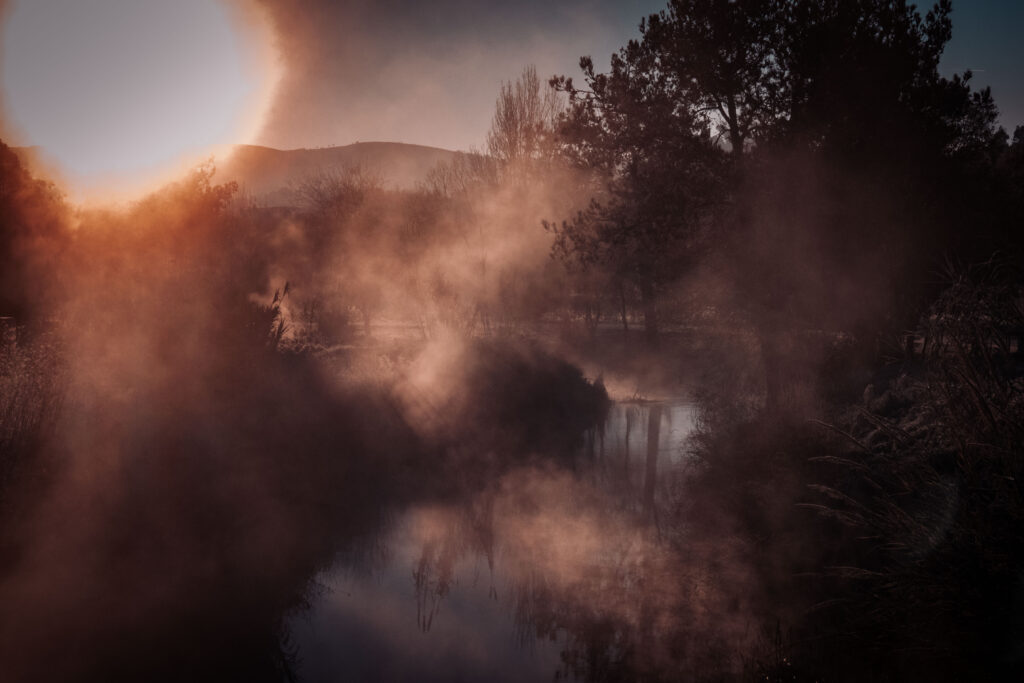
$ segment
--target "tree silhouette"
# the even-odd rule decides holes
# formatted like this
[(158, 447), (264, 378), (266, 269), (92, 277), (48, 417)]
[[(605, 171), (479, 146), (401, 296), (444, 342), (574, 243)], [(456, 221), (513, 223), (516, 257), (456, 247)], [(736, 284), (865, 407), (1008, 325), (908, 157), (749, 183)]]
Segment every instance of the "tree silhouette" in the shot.
[(720, 200), (721, 148), (715, 144), (698, 100), (673, 86), (670, 76), (643, 43), (634, 40), (612, 57), (610, 73), (597, 73), (590, 58), (580, 59), (587, 87), (578, 89), (571, 78), (559, 77), (551, 82), (570, 97), (570, 106), (559, 127), (562, 153), (576, 166), (588, 170), (595, 197), (589, 208), (559, 225), (547, 224), (556, 234), (555, 252), (585, 267), (602, 266), (639, 288), (644, 311), (646, 339), (654, 345), (658, 334), (657, 297), (660, 289), (683, 273), (706, 244), (713, 210)]
[(556, 91), (542, 83), (537, 74), (535, 66), (526, 67), (515, 81), (502, 84), (496, 103), (492, 124), (487, 136), (487, 153), (512, 173), (526, 169), (520, 169), (531, 162), (551, 158), (553, 150), (551, 140), (557, 118), (565, 105)]
[(54, 270), (54, 262), (61, 250), (60, 238), (63, 234), (65, 211), (61, 194), (52, 183), (33, 178), (12, 148), (0, 141), (0, 315), (25, 319), (34, 314), (33, 307), (44, 303), (55, 286), (58, 275)]
[(734, 154), (741, 155), (752, 141), (764, 139), (773, 135), (785, 113), (788, 83), (777, 51), (783, 36), (787, 3), (783, 0), (755, 0), (739, 3), (728, 0), (672, 0), (665, 11), (649, 16), (641, 25), (644, 49), (652, 53), (652, 60), (670, 76), (665, 82), (677, 92), (675, 98), (686, 97), (693, 101), (714, 120), (718, 134), (726, 140)]

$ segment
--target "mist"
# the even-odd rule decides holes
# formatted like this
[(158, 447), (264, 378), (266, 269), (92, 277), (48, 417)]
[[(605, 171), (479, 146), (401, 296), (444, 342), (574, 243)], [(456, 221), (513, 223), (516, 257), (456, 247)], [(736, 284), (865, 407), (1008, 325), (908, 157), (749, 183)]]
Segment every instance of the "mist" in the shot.
[[(282, 76), (257, 139), (280, 149), (241, 147), (120, 203), (80, 202), (24, 148), (0, 144), (0, 676), (9, 681), (334, 680), (1014, 680), (1021, 672), (1021, 602), (1022, 298), (1020, 221), (1024, 216), (1024, 128), (1005, 132), (991, 91), (937, 69), (956, 22), (946, 2), (923, 12), (902, 3), (687, 3), (627, 8), (636, 32), (609, 48), (607, 31), (627, 10), (531, 7), (526, 15), (451, 2), (437, 8), (258, 2), (271, 25)], [(470, 100), (449, 97), (466, 64), (476, 64)], [(485, 126), (468, 128), (454, 111), (486, 102)], [(547, 31), (570, 15), (573, 39), (551, 47)], [(498, 25), (532, 40), (483, 44)], [(558, 68), (564, 52), (599, 55), (622, 44), (609, 61), (595, 55)], [(368, 143), (397, 129), (408, 144)], [(344, 88), (318, 91), (325, 72)]]

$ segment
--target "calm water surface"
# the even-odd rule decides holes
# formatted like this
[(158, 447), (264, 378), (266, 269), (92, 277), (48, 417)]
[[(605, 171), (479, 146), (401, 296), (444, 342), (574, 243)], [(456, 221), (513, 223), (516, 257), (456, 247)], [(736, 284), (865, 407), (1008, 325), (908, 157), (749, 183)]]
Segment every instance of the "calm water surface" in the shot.
[(548, 681), (558, 677), (574, 678), (571, 654), (580, 648), (579, 635), (566, 628), (578, 606), (624, 622), (637, 619), (633, 605), (616, 604), (617, 596), (605, 577), (624, 577), (621, 567), (649, 559), (659, 546), (658, 511), (670, 501), (672, 485), (687, 470), (686, 440), (694, 428), (695, 406), (683, 400), (652, 403), (617, 403), (612, 406), (603, 433), (588, 435), (581, 450), (557, 466), (532, 465), (507, 473), (490, 489), (457, 501), (408, 509), (391, 521), (378, 544), (357, 561), (344, 557), (317, 579), (320, 587), (309, 610), (291, 618), (290, 631), (299, 675), (306, 681), (367, 680), (439, 680)]

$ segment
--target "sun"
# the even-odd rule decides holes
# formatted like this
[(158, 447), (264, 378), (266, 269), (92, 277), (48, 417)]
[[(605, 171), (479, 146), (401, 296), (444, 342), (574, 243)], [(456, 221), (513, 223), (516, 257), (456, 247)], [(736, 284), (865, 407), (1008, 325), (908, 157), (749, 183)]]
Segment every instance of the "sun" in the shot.
[(256, 18), (256, 6), (240, 0), (9, 0), (0, 40), (0, 78), (4, 119), (16, 145), (39, 147), (45, 160), (55, 165), (74, 193), (127, 193), (140, 190), (214, 153), (222, 145), (251, 142), (264, 118), (276, 78), (266, 27)]

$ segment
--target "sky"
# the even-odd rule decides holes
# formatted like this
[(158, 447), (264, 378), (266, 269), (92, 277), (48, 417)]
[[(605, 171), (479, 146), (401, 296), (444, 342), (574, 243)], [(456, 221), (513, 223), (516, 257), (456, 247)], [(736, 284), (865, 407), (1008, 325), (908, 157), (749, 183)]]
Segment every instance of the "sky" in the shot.
[(587, 54), (606, 64), (612, 52), (637, 34), (640, 18), (664, 5), (656, 0), (520, 0), (516, 2), (482, 2), (478, 0), (443, 0), (432, 2), (409, 0), (263, 0), (277, 27), (286, 74), (262, 141), (274, 147), (309, 147), (375, 140), (411, 142), (453, 149), (482, 147), (501, 82), (515, 79), (526, 65), (534, 65), (542, 77), (578, 71), (579, 56)]
[[(3, 86), (3, 137), (20, 146), (42, 146), (69, 179), (101, 183), (108, 180), (130, 184), (134, 177), (180, 161), (188, 165), (234, 137), (255, 135), (261, 126), (269, 103), (261, 104), (260, 93), (270, 94), (258, 67), (263, 61), (257, 39), (235, 7), (216, 0), (6, 0), (0, 28), (0, 76)], [(270, 42), (269, 30), (260, 41)]]
[(947, 76), (970, 69), (973, 73), (972, 84), (977, 87), (990, 86), (1001, 114), (1001, 124), (1012, 133), (1015, 127), (1024, 124), (1024, 0), (953, 0), (953, 38), (946, 48), (941, 65), (942, 73)]
[[(580, 55), (593, 55), (596, 65), (607, 65), (613, 52), (637, 35), (640, 19), (665, 7), (665, 0), (530, 0), (491, 2), (476, 0), (363, 0), (265, 0), (281, 35), (287, 76), (261, 141), (273, 147), (294, 147), (345, 144), (361, 140), (394, 140), (457, 149), (483, 146), (500, 82), (514, 79), (527, 64), (534, 64), (542, 77), (556, 74), (577, 75)], [(941, 67), (946, 75), (972, 68), (976, 86), (992, 85), (1006, 128), (1024, 123), (1024, 7), (1024, 0), (954, 0), (954, 36)]]
[[(556, 74), (577, 75), (580, 55), (591, 55), (600, 68), (617, 48), (638, 34), (639, 19), (665, 6), (659, 0), (261, 0), (2, 0), (4, 24), (0, 33), (3, 126), (0, 135), (21, 145), (59, 146), (73, 168), (88, 173), (105, 164), (132, 171), (187, 145), (203, 149), (212, 141), (257, 143), (279, 148), (322, 147), (364, 141), (401, 141), (453, 149), (483, 147), (500, 83), (513, 79), (531, 63), (543, 78)], [(941, 64), (944, 74), (973, 69), (975, 86), (991, 85), (1007, 129), (1024, 123), (1024, 2), (1017, 0), (954, 0), (954, 37)], [(254, 49), (261, 54), (261, 68), (252, 70)], [(242, 15), (253, 20), (239, 33)]]

